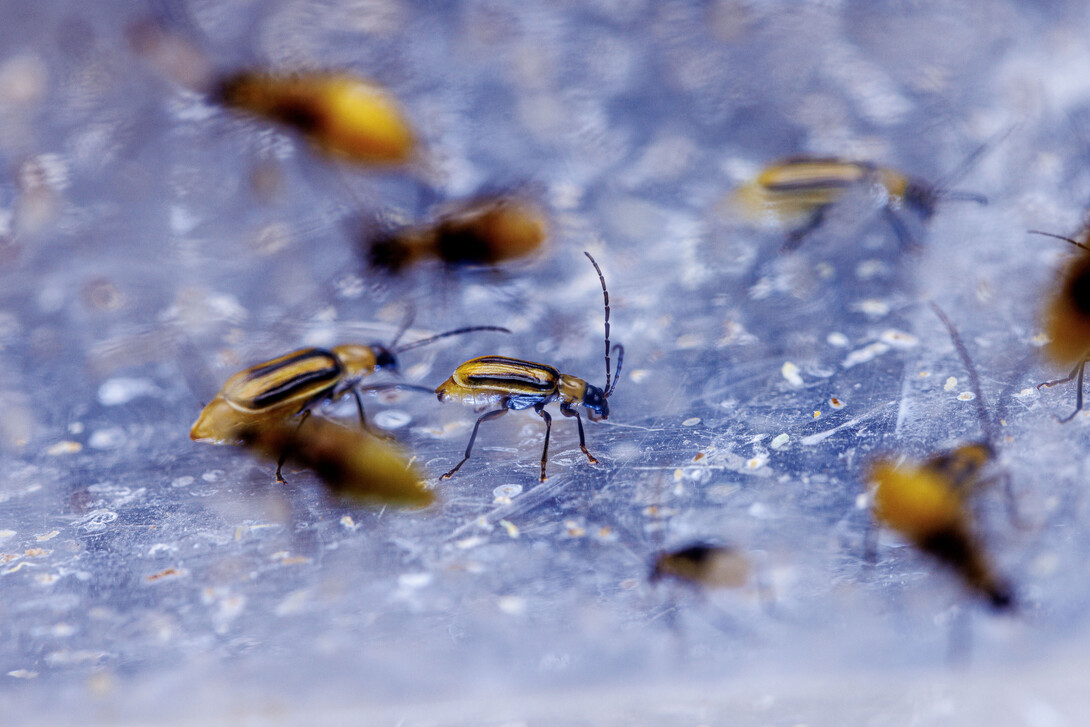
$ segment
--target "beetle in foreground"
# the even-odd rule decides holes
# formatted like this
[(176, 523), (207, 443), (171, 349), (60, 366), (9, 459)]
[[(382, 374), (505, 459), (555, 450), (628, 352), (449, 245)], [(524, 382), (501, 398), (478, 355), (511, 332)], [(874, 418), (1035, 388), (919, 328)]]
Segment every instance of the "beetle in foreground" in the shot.
[(368, 256), (372, 267), (395, 272), (420, 260), (434, 258), (451, 267), (496, 265), (531, 254), (541, 246), (548, 233), (548, 223), (545, 215), (539, 207), (528, 200), (509, 195), (489, 195), (458, 203), (442, 213), (431, 223), (397, 230), (380, 232), (368, 244)]
[[(797, 156), (782, 160), (763, 169), (755, 179), (736, 190), (730, 200), (734, 209), (746, 218), (755, 221), (770, 220), (792, 228), (782, 246), (784, 252), (796, 250), (811, 232), (820, 226), (830, 208), (843, 199), (850, 190), (868, 188), (881, 192), (883, 214), (903, 247), (912, 248), (919, 246), (898, 211), (902, 206), (910, 208), (926, 223), (933, 215), (938, 202), (945, 200), (971, 201), (986, 205), (987, 199), (979, 194), (948, 189), (948, 182), (933, 185), (911, 178), (900, 172), (868, 162), (828, 157)], [(957, 175), (961, 175), (983, 150), (984, 145), (970, 156)]]
[(333, 491), (340, 496), (373, 504), (415, 507), (426, 507), (434, 502), (434, 493), (425, 486), (420, 472), (413, 468), (405, 454), (394, 444), (362, 430), (345, 427), (332, 421), (318, 417), (302, 428), (284, 420), (246, 424), (239, 429), (238, 435), (244, 446), (267, 457), (276, 459), (282, 464), (285, 460), (312, 470)]
[(484, 356), (464, 362), (435, 391), (440, 401), (457, 400), (481, 410), (491, 404), (500, 407), (480, 415), (475, 424), (463, 459), (439, 479), (451, 478), (469, 458), (480, 426), (483, 422), (504, 415), (507, 411), (532, 408), (545, 422), (546, 430), (541, 460), (540, 481), (545, 481), (548, 450), (552, 418), (544, 407), (551, 402), (560, 400), (560, 411), (564, 416), (576, 418), (581, 449), (591, 463), (598, 462), (586, 448), (583, 424), (577, 406), (585, 407), (592, 422), (609, 418), (608, 398), (612, 395), (620, 376), (624, 350), (619, 343), (613, 348), (618, 358), (617, 372), (611, 383), (610, 334), (610, 305), (604, 277), (598, 264), (590, 254), (585, 252), (598, 274), (603, 290), (605, 313), (605, 346), (606, 382), (603, 388), (596, 387), (579, 378), (561, 372), (548, 365), (500, 356)]
[(1069, 374), (1063, 378), (1038, 384), (1037, 388), (1050, 388), (1076, 379), (1076, 408), (1070, 415), (1059, 420), (1067, 423), (1083, 409), (1083, 389), (1085, 368), (1090, 355), (1090, 248), (1086, 245), (1087, 231), (1078, 235), (1082, 241), (1039, 231), (1029, 232), (1063, 240), (1079, 248), (1082, 252), (1070, 260), (1062, 272), (1058, 293), (1050, 302), (1044, 316), (1045, 330), (1050, 340), (1044, 350), (1052, 360), (1063, 366), (1074, 366)]
[[(966, 444), (940, 453), (922, 462), (906, 463), (893, 458), (876, 460), (870, 464), (866, 477), (868, 488), (872, 496), (872, 512), (875, 522), (899, 533), (921, 550), (953, 570), (970, 589), (986, 598), (995, 610), (1006, 610), (1014, 607), (1014, 599), (1010, 585), (996, 574), (978, 537), (974, 532), (968, 502), (969, 496), (989, 482), (980, 475), (994, 457), (992, 425), (984, 411), (979, 378), (971, 364), (966, 349), (952, 324), (936, 305), (933, 309), (946, 326), (969, 373), (985, 431), (985, 441)], [(1007, 477), (1008, 505), (1013, 520), (1017, 518)], [(873, 558), (873, 543), (867, 558)]]
[[(378, 370), (397, 371), (399, 354), (446, 337), (482, 330), (508, 332), (504, 327), (479, 326), (452, 330), (396, 348), (397, 336), (390, 346), (350, 344), (337, 346), (330, 349), (304, 348), (250, 367), (231, 376), (212, 400), (202, 411), (190, 432), (191, 439), (219, 444), (238, 444), (240, 429), (253, 425), (287, 420), (298, 414), (302, 415), (297, 426), (302, 426), (314, 405), (327, 400), (335, 400), (350, 392), (354, 397), (361, 426), (367, 427), (360, 392), (395, 389), (431, 392), (428, 388), (406, 384), (394, 383), (360, 386), (361, 380)], [(281, 468), (278, 464), (276, 479), (282, 483)]]

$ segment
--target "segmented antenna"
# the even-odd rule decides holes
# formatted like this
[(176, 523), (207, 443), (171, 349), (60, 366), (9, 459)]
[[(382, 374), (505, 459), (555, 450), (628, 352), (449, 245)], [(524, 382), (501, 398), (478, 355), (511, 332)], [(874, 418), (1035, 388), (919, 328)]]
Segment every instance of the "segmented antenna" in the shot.
[(1065, 241), (1085, 251), (1090, 251), (1090, 247), (1073, 239), (1051, 233), (1035, 230), (1029, 230), (1028, 233), (1050, 237)]
[(608, 293), (604, 276), (598, 264), (588, 251), (583, 251), (594, 267), (600, 280), (603, 292), (605, 315), (605, 360), (607, 377), (603, 395), (608, 398), (617, 384), (623, 360), (623, 346), (617, 345), (613, 350), (619, 350), (617, 374), (617, 379), (613, 379), (611, 384), (610, 331), (610, 307)]
[(396, 350), (396, 345), (401, 338), (408, 330), (415, 317), (415, 308), (410, 302), (406, 307), (406, 314), (404, 319), (395, 336), (388, 346), (390, 350)]
[(959, 334), (951, 321), (937, 304), (932, 301), (929, 305), (946, 327), (965, 368), (967, 369), (975, 398), (979, 415), (986, 440), (990, 445), (994, 443), (994, 425), (987, 413), (984, 403), (981, 386), (978, 374), (970, 359), (968, 352)]
[(400, 348), (393, 352), (397, 354), (426, 345), (443, 338), (478, 331), (494, 331), (508, 333), (512, 332), (508, 329), (497, 326), (475, 326), (456, 329), (444, 332), (421, 340), (415, 341)]
[(970, 192), (954, 191), (950, 189), (957, 182), (971, 171), (985, 151), (992, 146), (1002, 141), (1013, 132), (1018, 125), (1016, 124), (994, 135), (979, 146), (955, 169), (934, 185), (936, 196), (942, 199), (951, 200), (972, 201), (987, 205), (987, 198), (982, 195)]

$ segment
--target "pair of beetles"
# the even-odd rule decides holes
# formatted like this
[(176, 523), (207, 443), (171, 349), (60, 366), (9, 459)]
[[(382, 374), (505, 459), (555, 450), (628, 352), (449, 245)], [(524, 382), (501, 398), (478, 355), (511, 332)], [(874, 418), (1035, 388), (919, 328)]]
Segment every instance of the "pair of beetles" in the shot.
[[(328, 349), (304, 348), (250, 367), (231, 376), (193, 424), (190, 438), (220, 444), (241, 444), (254, 427), (280, 424), (298, 416), (297, 428), (303, 427), (314, 406), (350, 393), (355, 399), (361, 426), (367, 427), (360, 392), (392, 389), (431, 390), (399, 383), (362, 386), (363, 379), (380, 370), (397, 371), (399, 354), (446, 337), (481, 330), (507, 331), (494, 325), (456, 329), (396, 348), (396, 340), (389, 345), (345, 344)], [(463, 459), (439, 479), (449, 479), (468, 461), (481, 424), (513, 410), (533, 409), (545, 422), (546, 430), (541, 460), (540, 481), (545, 481), (552, 416), (544, 409), (547, 404), (559, 400), (562, 415), (576, 418), (581, 449), (592, 464), (597, 462), (587, 448), (579, 406), (585, 407), (592, 422), (609, 418), (608, 399), (617, 385), (623, 361), (623, 347), (618, 343), (611, 351), (617, 355), (616, 377), (611, 375), (610, 308), (606, 282), (598, 264), (589, 253), (584, 253), (594, 266), (602, 285), (605, 313), (605, 341), (606, 385), (601, 388), (545, 364), (500, 356), (484, 356), (465, 361), (434, 392), (441, 401), (456, 400), (480, 410), (495, 406), (477, 419)], [(276, 480), (283, 483), (281, 470), (286, 454), (280, 452)]]

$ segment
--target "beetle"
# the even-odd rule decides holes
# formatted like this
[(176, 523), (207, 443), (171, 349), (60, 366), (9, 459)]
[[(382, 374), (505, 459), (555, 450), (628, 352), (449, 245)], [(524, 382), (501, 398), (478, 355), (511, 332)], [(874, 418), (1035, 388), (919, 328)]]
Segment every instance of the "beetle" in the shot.
[[(785, 252), (796, 250), (811, 232), (821, 225), (829, 209), (853, 189), (869, 188), (880, 191), (883, 214), (903, 246), (913, 248), (918, 246), (898, 210), (903, 206), (913, 210), (925, 223), (934, 215), (937, 204), (943, 200), (970, 201), (986, 205), (987, 198), (979, 194), (949, 189), (943, 182), (933, 185), (910, 177), (898, 171), (869, 162), (830, 157), (796, 156), (781, 160), (765, 168), (750, 182), (735, 190), (730, 199), (732, 207), (747, 219), (758, 221), (769, 219), (792, 227), (782, 247)], [(976, 150), (966, 161), (956, 175), (962, 175), (987, 145)]]
[(501, 356), (482, 356), (462, 363), (435, 391), (439, 401), (456, 400), (479, 409), (495, 404), (500, 408), (483, 413), (476, 421), (463, 459), (439, 479), (444, 480), (453, 476), (470, 457), (481, 424), (513, 410), (533, 409), (545, 422), (546, 430), (541, 460), (540, 481), (545, 482), (548, 450), (552, 419), (544, 407), (554, 401), (560, 401), (560, 411), (564, 416), (576, 418), (581, 449), (591, 464), (598, 463), (586, 447), (583, 424), (577, 406), (586, 407), (588, 418), (595, 422), (609, 418), (608, 400), (620, 379), (624, 350), (619, 343), (613, 349), (618, 359), (616, 376), (611, 379), (610, 308), (605, 279), (598, 264), (588, 252), (584, 252), (596, 270), (603, 290), (605, 314), (605, 344), (606, 384), (601, 389), (577, 377), (563, 373), (549, 365)]
[(367, 254), (372, 267), (394, 272), (425, 258), (436, 258), (451, 267), (496, 265), (531, 254), (542, 245), (548, 234), (548, 221), (542, 210), (529, 200), (511, 195), (486, 195), (454, 204), (428, 224), (380, 232), (369, 241)]
[(1050, 388), (1076, 379), (1076, 408), (1069, 416), (1062, 418), (1061, 422), (1071, 421), (1082, 409), (1084, 401), (1083, 385), (1086, 364), (1090, 357), (1090, 249), (1086, 242), (1090, 230), (1081, 232), (1078, 240), (1031, 229), (1032, 234), (1044, 235), (1066, 241), (1083, 251), (1068, 262), (1061, 274), (1057, 293), (1050, 301), (1044, 315), (1044, 324), (1049, 341), (1045, 348), (1047, 355), (1054, 361), (1063, 366), (1074, 365), (1069, 374), (1063, 378), (1038, 384), (1037, 389)]
[[(381, 384), (362, 387), (359, 381), (379, 370), (397, 371), (399, 354), (446, 337), (477, 331), (510, 331), (497, 326), (477, 326), (451, 330), (395, 349), (400, 333), (389, 346), (348, 344), (330, 348), (302, 348), (250, 367), (231, 376), (212, 400), (203, 409), (190, 431), (190, 439), (218, 444), (240, 444), (239, 429), (250, 424), (286, 420), (298, 414), (302, 415), (298, 427), (304, 423), (315, 403), (336, 399), (349, 392), (354, 397), (361, 426), (367, 425), (360, 392), (397, 389), (431, 392), (429, 388), (399, 383)], [(278, 482), (284, 482), (279, 465), (275, 476)]]
[(1010, 585), (995, 573), (978, 538), (973, 531), (963, 495), (956, 490), (953, 481), (934, 468), (931, 462), (906, 465), (879, 459), (868, 468), (867, 478), (873, 497), (872, 513), (877, 522), (896, 531), (908, 539), (918, 548), (953, 570), (970, 589), (984, 596), (996, 610), (1013, 609), (1014, 599)]
[[(939, 453), (921, 462), (904, 462), (897, 458), (880, 458), (870, 463), (865, 477), (871, 497), (871, 512), (875, 522), (899, 533), (921, 550), (953, 570), (970, 589), (986, 598), (996, 611), (1014, 608), (1014, 597), (1010, 585), (994, 571), (984, 548), (974, 531), (968, 503), (969, 496), (988, 483), (981, 475), (994, 458), (992, 423), (985, 412), (979, 379), (959, 335), (948, 317), (932, 302), (932, 308), (947, 328), (963, 363), (969, 372), (985, 436), (983, 441), (969, 443)], [(1006, 481), (1009, 513), (1016, 523), (1017, 517), (1009, 477), (1000, 475)], [(873, 541), (868, 548), (868, 560), (873, 560)]]
[(653, 582), (669, 577), (697, 585), (728, 588), (737, 588), (746, 584), (750, 577), (750, 563), (744, 554), (737, 549), (726, 545), (716, 545), (705, 542), (696, 542), (678, 549), (660, 553), (655, 559), (650, 577)]
[(247, 448), (282, 463), (286, 460), (312, 470), (333, 491), (341, 496), (374, 504), (425, 507), (434, 501), (434, 493), (424, 485), (422, 474), (413, 467), (403, 451), (391, 442), (360, 429), (350, 428), (317, 416), (304, 428), (283, 420), (251, 421), (239, 428), (238, 437)]
[(342, 71), (309, 71), (282, 73), (254, 70), (245, 70), (222, 76), (215, 81), (211, 96), (217, 103), (283, 124), (299, 132), (318, 150), (328, 155), (364, 165), (398, 165), (412, 161), (417, 144), (414, 132), (393, 96), (384, 88), (373, 82)]
[(206, 94), (214, 103), (280, 124), (298, 132), (320, 153), (361, 165), (402, 165), (415, 160), (418, 144), (416, 134), (393, 94), (377, 83), (345, 70), (326, 69), (273, 70), (253, 68), (224, 72), (217, 69), (206, 49), (212, 44), (190, 15), (185, 4), (152, 0), (153, 17), (130, 25), (128, 36), (133, 49), (165, 76), (191, 90)]

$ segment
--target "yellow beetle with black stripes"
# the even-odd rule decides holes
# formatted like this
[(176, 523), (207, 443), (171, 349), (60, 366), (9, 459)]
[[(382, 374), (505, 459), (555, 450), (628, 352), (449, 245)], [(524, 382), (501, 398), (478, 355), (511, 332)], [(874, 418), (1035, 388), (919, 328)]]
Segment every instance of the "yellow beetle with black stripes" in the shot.
[(464, 362), (435, 391), (440, 401), (455, 400), (479, 409), (491, 406), (500, 407), (480, 415), (475, 425), (463, 459), (439, 479), (451, 478), (469, 458), (480, 426), (484, 421), (496, 418), (511, 410), (533, 409), (546, 422), (546, 432), (541, 460), (540, 481), (546, 480), (546, 466), (552, 418), (543, 407), (554, 401), (560, 401), (560, 411), (564, 416), (576, 418), (581, 449), (591, 463), (598, 462), (587, 449), (582, 421), (577, 406), (586, 407), (590, 420), (597, 421), (609, 418), (608, 400), (616, 386), (623, 362), (623, 346), (614, 346), (618, 356), (617, 376), (611, 379), (609, 329), (609, 300), (604, 277), (597, 263), (589, 253), (585, 253), (595, 267), (602, 285), (605, 308), (605, 340), (606, 384), (601, 389), (580, 378), (562, 373), (552, 366), (503, 356), (483, 356)]
[[(306, 420), (312, 406), (321, 401), (337, 399), (350, 392), (355, 399), (361, 426), (367, 426), (359, 392), (392, 389), (415, 390), (431, 393), (429, 388), (399, 383), (380, 384), (360, 387), (360, 381), (378, 370), (397, 370), (399, 354), (449, 336), (484, 330), (510, 332), (502, 327), (479, 326), (449, 331), (394, 349), (399, 334), (390, 346), (349, 344), (326, 349), (304, 348), (250, 367), (231, 376), (212, 400), (204, 408), (191, 429), (190, 439), (218, 444), (242, 444), (241, 430), (264, 423), (281, 421), (302, 413), (299, 426)], [(277, 481), (283, 482), (279, 465), (276, 474)]]
[[(871, 186), (881, 192), (883, 213), (902, 244), (909, 248), (916, 245), (908, 228), (897, 212), (902, 206), (910, 208), (926, 221), (932, 217), (939, 200), (961, 200), (985, 204), (988, 200), (980, 194), (951, 190), (943, 184), (932, 185), (909, 177), (900, 172), (868, 162), (828, 157), (797, 156), (784, 159), (765, 168), (750, 182), (736, 189), (730, 199), (732, 208), (747, 219), (755, 221), (769, 220), (792, 228), (782, 247), (787, 252), (799, 247), (808, 235), (822, 223), (828, 210), (843, 198), (849, 190)], [(984, 147), (970, 157), (968, 161), (973, 161)]]

